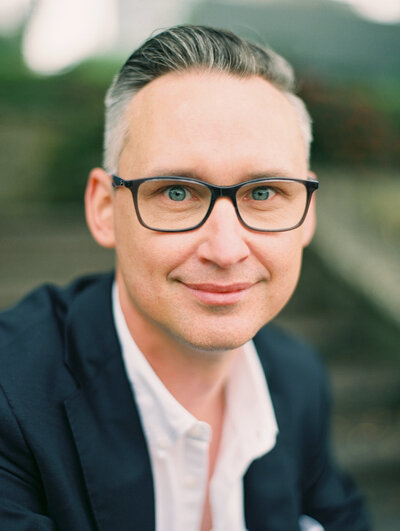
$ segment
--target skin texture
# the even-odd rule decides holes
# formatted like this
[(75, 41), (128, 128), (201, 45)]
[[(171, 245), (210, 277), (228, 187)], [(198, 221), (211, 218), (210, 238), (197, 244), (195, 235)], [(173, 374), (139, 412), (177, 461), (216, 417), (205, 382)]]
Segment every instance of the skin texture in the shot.
[[(133, 329), (135, 321), (153, 329), (152, 335), (168, 336), (172, 342), (202, 350), (218, 350), (235, 349), (252, 337), (260, 327), (270, 320), (282, 309), (294, 290), (300, 270), (302, 250), (311, 238), (314, 224), (312, 209), (302, 227), (289, 232), (265, 234), (248, 230), (241, 225), (229, 200), (225, 198), (218, 200), (210, 217), (203, 227), (188, 233), (166, 234), (149, 231), (140, 225), (135, 215), (130, 191), (119, 188), (113, 197), (104, 196), (102, 208), (109, 209), (106, 215), (108, 241), (101, 241), (95, 231), (94, 236), (102, 245), (115, 246), (117, 255), (117, 273), (126, 316)], [(306, 153), (295, 113), (283, 95), (266, 81), (256, 77), (241, 79), (221, 73), (192, 72), (169, 74), (157, 79), (140, 91), (129, 107), (130, 135), (121, 155), (118, 173), (125, 179), (171, 174), (188, 175), (220, 185), (227, 185), (263, 175), (276, 175), (307, 179)], [(247, 287), (236, 295), (209, 295), (187, 286), (211, 283), (211, 289)], [(102, 170), (94, 170), (90, 179), (102, 179), (103, 188), (109, 188), (110, 177), (100, 175)]]
[[(196, 417), (209, 423), (213, 433), (210, 449), (209, 479), (214, 469), (222, 430), (224, 411), (224, 386), (232, 359), (240, 353), (240, 347), (281, 310), (295, 289), (301, 266), (302, 251), (312, 238), (315, 220), (313, 204), (303, 225), (293, 231), (277, 233), (258, 233), (242, 226), (229, 199), (220, 198), (206, 223), (198, 229), (184, 233), (157, 233), (142, 227), (137, 220), (130, 191), (122, 187), (112, 192), (110, 175), (96, 167), (90, 174), (85, 199), (88, 225), (98, 244), (116, 249), (116, 273), (122, 310), (131, 334), (161, 380), (178, 401)], [(284, 96), (269, 83), (258, 77), (241, 79), (224, 73), (191, 71), (164, 75), (143, 88), (132, 100), (129, 109), (129, 136), (120, 156), (118, 175), (126, 180), (163, 175), (185, 175), (220, 185), (230, 185), (261, 176), (280, 176), (306, 179), (308, 174), (305, 147), (294, 110)], [(202, 530), (211, 529), (211, 508), (207, 500), (204, 507)]]

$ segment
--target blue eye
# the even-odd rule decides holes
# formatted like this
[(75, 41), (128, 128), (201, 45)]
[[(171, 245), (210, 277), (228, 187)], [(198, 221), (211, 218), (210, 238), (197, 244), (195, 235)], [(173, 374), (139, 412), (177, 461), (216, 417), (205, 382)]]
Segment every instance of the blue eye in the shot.
[(170, 186), (165, 192), (166, 195), (167, 193), (168, 198), (172, 200), (173, 201), (182, 201), (186, 199), (187, 195), (187, 191), (181, 186)]
[(272, 196), (274, 195), (274, 191), (270, 188), (265, 186), (261, 186), (256, 188), (251, 191), (251, 198), (257, 201), (263, 201), (268, 199)]

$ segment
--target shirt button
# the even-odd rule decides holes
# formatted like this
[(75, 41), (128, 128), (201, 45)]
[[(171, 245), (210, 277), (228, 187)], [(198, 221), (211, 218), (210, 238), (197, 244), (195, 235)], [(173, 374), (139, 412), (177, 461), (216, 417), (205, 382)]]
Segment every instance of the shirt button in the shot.
[(186, 475), (184, 479), (184, 486), (189, 488), (193, 488), (197, 486), (198, 484), (198, 479), (196, 476), (192, 475)]
[(193, 438), (200, 439), (198, 438), (202, 438), (203, 434), (203, 431), (202, 426), (198, 425), (200, 424), (196, 424), (192, 426), (188, 432), (188, 435)]
[(170, 442), (169, 444), (169, 439), (166, 437), (160, 437), (157, 442), (157, 448), (160, 450), (165, 450), (169, 448)]

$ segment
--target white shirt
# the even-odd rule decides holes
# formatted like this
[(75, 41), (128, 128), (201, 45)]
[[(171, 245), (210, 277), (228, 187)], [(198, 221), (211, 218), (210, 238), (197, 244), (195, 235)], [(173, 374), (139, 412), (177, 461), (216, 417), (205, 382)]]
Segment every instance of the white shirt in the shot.
[[(135, 343), (129, 331), (119, 303), (117, 284), (113, 285), (113, 311), (116, 328), (128, 377), (132, 386), (148, 445), (155, 487), (156, 531), (196, 531), (200, 529), (207, 484), (209, 446), (211, 438), (211, 428), (207, 423), (199, 421), (180, 404), (165, 387)], [(242, 478), (252, 461), (274, 448), (278, 429), (266, 380), (253, 343), (249, 342), (243, 348), (243, 353), (234, 360), (230, 369), (226, 392), (226, 409), (221, 444), (214, 473), (210, 483), (209, 497), (212, 515), (213, 531), (245, 531)]]

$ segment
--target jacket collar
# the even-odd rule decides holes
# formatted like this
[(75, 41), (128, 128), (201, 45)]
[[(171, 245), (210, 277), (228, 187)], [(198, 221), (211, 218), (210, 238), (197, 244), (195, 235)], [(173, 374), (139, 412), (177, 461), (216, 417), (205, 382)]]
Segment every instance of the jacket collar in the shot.
[(102, 531), (113, 529), (127, 531), (132, 529), (151, 530), (155, 529), (153, 482), (149, 456), (139, 416), (125, 371), (112, 317), (111, 290), (113, 275), (108, 275), (86, 286), (75, 298), (68, 313), (66, 329), (66, 363), (78, 383), (78, 390), (64, 402), (67, 415), (75, 442), (90, 502), (98, 527)]
[(80, 283), (68, 311), (66, 321), (66, 341), (65, 362), (78, 383), (82, 385), (94, 377), (110, 359), (115, 358), (120, 349), (118, 340), (113, 323), (111, 299), (111, 288), (114, 277), (113, 272), (99, 277), (89, 278), (84, 282)]

